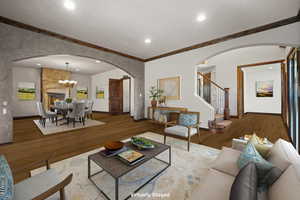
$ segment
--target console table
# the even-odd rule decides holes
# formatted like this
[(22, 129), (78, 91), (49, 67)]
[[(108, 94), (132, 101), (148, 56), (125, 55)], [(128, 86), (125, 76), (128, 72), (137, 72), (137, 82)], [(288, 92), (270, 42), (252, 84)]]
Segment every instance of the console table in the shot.
[(169, 121), (173, 121), (178, 119), (178, 115), (180, 112), (184, 112), (188, 111), (188, 109), (183, 107), (148, 107), (148, 119), (152, 120), (155, 123), (164, 124)]

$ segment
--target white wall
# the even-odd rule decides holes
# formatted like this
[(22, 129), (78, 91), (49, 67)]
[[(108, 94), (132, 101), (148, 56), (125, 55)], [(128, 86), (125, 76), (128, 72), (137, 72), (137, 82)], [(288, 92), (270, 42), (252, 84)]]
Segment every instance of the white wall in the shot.
[[(127, 75), (131, 77), (131, 110), (130, 112), (132, 116), (134, 112), (133, 108), (134, 102), (134, 95), (133, 91), (134, 87), (134, 82), (132, 77), (127, 73), (122, 70), (118, 69), (98, 74), (92, 76), (91, 80), (92, 96), (91, 94), (93, 101), (94, 99), (94, 104), (93, 111), (109, 112), (109, 79), (120, 79), (125, 75)], [(123, 82), (123, 95), (124, 93), (123, 99), (123, 103), (124, 103), (123, 107), (125, 112), (129, 112), (129, 81), (127, 80)], [(98, 88), (103, 88), (105, 92), (104, 99), (96, 99), (96, 88), (98, 85)]]
[[(200, 117), (203, 122), (202, 127), (207, 127), (207, 121), (214, 119), (214, 111), (212, 107), (207, 105), (204, 101), (196, 96), (196, 78), (195, 74), (196, 68), (195, 66), (212, 57), (213, 56), (232, 49), (255, 45), (263, 45), (274, 44), (300, 46), (300, 22), (251, 35), (240, 38), (231, 40), (214, 45), (209, 46), (182, 53), (148, 62), (145, 63), (145, 108), (150, 105), (149, 94), (148, 92), (151, 85), (156, 85), (157, 79), (165, 77), (181, 76), (182, 82), (181, 88), (182, 94), (181, 100), (177, 101), (171, 101), (167, 102), (167, 105), (172, 106), (178, 106), (187, 107), (191, 110), (200, 111), (201, 115)], [(147, 109), (144, 111), (147, 112)]]
[[(281, 112), (281, 64), (273, 64), (269, 65), (264, 65), (257, 67), (245, 68), (243, 69), (244, 73), (244, 112), (272, 113), (276, 114), (280, 114)], [(273, 79), (273, 97), (256, 97), (256, 81), (268, 81)], [(269, 69), (270, 66), (273, 69)]]
[[(21, 117), (32, 116), (37, 115), (36, 102), (37, 101), (41, 101), (41, 70), (39, 69), (33, 68), (17, 67), (13, 67), (12, 69), (13, 93), (12, 91), (13, 96), (12, 98), (13, 102), (12, 107), (12, 111), (13, 117)], [(19, 81), (20, 82), (33, 82), (35, 83), (36, 91), (36, 99), (32, 101), (25, 101), (19, 100), (17, 96), (17, 90)]]
[(216, 77), (215, 81), (221, 86), (225, 88), (230, 88), (229, 94), (230, 96), (229, 100), (230, 105), (229, 106), (231, 115), (237, 115), (237, 66), (245, 64), (249, 64), (270, 61), (284, 59), (285, 57), (285, 49), (277, 46), (256, 46), (254, 47), (250, 47), (237, 49), (220, 54), (208, 60), (208, 64), (216, 66)]
[(92, 96), (91, 85), (91, 76), (89, 75), (74, 73), (71, 74), (71, 79), (74, 80), (76, 80), (78, 82), (76, 86), (73, 89), (72, 87), (71, 93), (71, 97), (74, 99), (76, 99), (77, 89), (77, 87), (81, 87), (81, 88), (83, 87), (88, 88), (88, 99), (90, 99), (92, 98), (91, 94)]

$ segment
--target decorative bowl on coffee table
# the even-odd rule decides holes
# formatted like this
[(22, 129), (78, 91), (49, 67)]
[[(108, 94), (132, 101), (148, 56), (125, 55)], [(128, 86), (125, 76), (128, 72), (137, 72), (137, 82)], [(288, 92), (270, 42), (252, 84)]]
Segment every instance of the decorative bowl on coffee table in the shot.
[(120, 149), (123, 148), (124, 144), (123, 142), (117, 141), (113, 141), (111, 142), (110, 142), (106, 144), (105, 143), (105, 147), (104, 145), (105, 149), (109, 150), (110, 151), (115, 151)]
[(151, 149), (155, 148), (155, 145), (150, 141), (145, 138), (141, 137), (132, 137), (131, 139), (131, 143), (135, 146), (139, 148), (137, 149)]

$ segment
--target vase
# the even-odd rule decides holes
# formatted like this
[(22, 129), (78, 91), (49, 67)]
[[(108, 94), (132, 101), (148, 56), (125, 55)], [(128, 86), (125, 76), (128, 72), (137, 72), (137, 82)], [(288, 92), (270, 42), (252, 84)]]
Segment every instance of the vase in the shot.
[(152, 108), (153, 107), (157, 107), (157, 101), (156, 100), (152, 100), (151, 103)]

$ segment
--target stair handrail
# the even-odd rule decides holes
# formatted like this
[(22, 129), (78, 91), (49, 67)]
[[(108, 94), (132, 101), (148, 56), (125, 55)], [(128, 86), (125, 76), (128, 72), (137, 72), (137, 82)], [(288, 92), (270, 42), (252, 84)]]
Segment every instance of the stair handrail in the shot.
[(203, 78), (207, 80), (213, 84), (217, 87), (225, 92), (225, 88), (223, 88), (219, 85), (210, 79), (200, 72), (197, 73), (203, 77)]
[(207, 80), (218, 88), (222, 90), (223, 91), (224, 91), (224, 119), (226, 120), (230, 119), (230, 115), (229, 102), (229, 88), (224, 88), (222, 87), (218, 84), (210, 79), (200, 72), (197, 72), (197, 74), (201, 75), (203, 78)]

